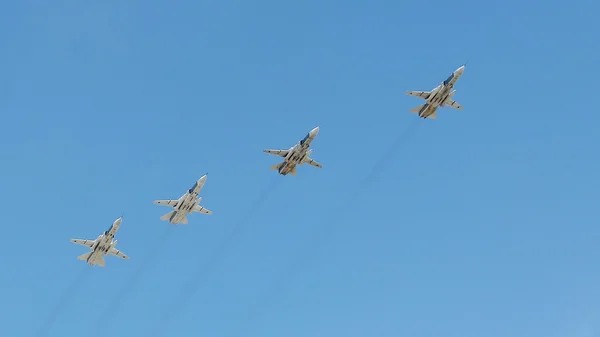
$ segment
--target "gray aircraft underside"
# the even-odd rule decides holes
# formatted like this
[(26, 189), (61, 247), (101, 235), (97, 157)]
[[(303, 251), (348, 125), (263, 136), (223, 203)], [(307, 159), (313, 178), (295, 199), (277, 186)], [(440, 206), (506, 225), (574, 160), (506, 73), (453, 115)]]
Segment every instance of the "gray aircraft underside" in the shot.
[(287, 150), (264, 150), (265, 153), (283, 157), (284, 161), (270, 167), (271, 170), (277, 170), (282, 175), (288, 175), (286, 174), (296, 175), (297, 171), (296, 170), (297, 165), (308, 164), (315, 167), (322, 168), (322, 165), (309, 157), (313, 150), (309, 149), (310, 145), (319, 132), (319, 127), (315, 127), (298, 143)]
[(425, 103), (408, 111), (418, 113), (419, 117), (435, 119), (437, 116), (437, 108), (446, 106), (461, 110), (464, 108), (452, 99), (457, 90), (452, 90), (456, 82), (463, 74), (465, 66), (463, 65), (455, 71), (444, 81), (439, 85), (430, 91), (408, 91), (407, 94), (413, 96), (425, 99)]
[(85, 246), (90, 248), (90, 252), (81, 255), (77, 257), (80, 260), (84, 260), (90, 266), (98, 265), (104, 267), (105, 265), (104, 256), (109, 255), (113, 255), (125, 259), (129, 259), (129, 257), (115, 248), (118, 240), (113, 240), (117, 231), (119, 228), (122, 221), (122, 217), (116, 219), (109, 229), (99, 236), (96, 240), (71, 239), (70, 241), (77, 244)]
[(160, 217), (161, 220), (167, 220), (172, 224), (188, 224), (187, 214), (198, 213), (211, 214), (213, 212), (199, 205), (199, 204), (203, 197), (199, 197), (199, 193), (205, 183), (207, 178), (207, 174), (205, 174), (184, 194), (178, 200), (155, 200), (154, 203), (155, 204), (173, 207), (172, 211)]

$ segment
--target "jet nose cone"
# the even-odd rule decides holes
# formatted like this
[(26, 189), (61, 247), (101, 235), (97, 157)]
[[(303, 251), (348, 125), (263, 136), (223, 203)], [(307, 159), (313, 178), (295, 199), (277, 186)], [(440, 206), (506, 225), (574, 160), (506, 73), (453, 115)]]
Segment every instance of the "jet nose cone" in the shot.
[(310, 135), (311, 137), (315, 137), (319, 132), (320, 128), (318, 127), (316, 127), (310, 131)]
[(207, 178), (207, 174), (204, 175), (197, 181), (201, 182), (205, 181)]
[(456, 70), (456, 73), (460, 75), (464, 72), (465, 67), (464, 65), (460, 67)]
[(119, 218), (115, 220), (113, 224), (114, 226), (118, 226), (120, 225), (122, 221), (122, 217), (119, 217)]

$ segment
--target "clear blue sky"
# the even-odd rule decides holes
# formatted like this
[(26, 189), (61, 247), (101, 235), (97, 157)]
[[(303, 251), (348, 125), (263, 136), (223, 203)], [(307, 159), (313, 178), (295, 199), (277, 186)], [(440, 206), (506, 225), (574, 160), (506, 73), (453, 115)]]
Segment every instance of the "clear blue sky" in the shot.
[[(342, 336), (349, 337), (591, 337), (600, 336), (599, 201), (598, 121), (600, 5), (597, 1), (334, 1), (329, 0), (283, 1), (37, 1), (0, 2), (0, 108), (2, 116), (0, 180), (3, 230), (0, 288), (3, 337), (149, 336), (274, 337)], [(436, 120), (421, 120), (407, 111), (423, 102), (403, 94), (408, 90), (430, 90), (466, 61), (466, 71), (456, 85), (456, 99), (465, 110), (441, 109)], [(203, 203), (214, 215), (192, 214), (188, 226), (171, 226), (158, 218), (169, 209), (152, 204), (152, 200), (177, 198), (207, 171)], [(288, 149), (316, 125), (321, 127), (312, 155), (324, 168), (302, 166), (294, 178), (267, 169), (279, 160), (262, 152), (265, 148)], [(69, 242), (70, 238), (94, 239), (124, 214), (117, 245), (131, 260), (108, 257), (106, 268), (91, 268), (75, 258), (87, 250)], [(410, 127), (414, 132), (389, 153), (389, 147)], [(335, 230), (316, 246), (314, 236), (322, 230)]]

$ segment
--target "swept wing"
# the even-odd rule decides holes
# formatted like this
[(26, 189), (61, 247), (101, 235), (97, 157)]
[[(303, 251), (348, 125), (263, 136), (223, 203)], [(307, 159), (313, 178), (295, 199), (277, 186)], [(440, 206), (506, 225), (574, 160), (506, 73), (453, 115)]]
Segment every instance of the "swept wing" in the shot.
[(304, 158), (303, 163), (304, 163), (320, 168), (322, 168), (322, 165), (313, 159), (307, 156), (307, 157)]
[(431, 94), (431, 92), (427, 91), (409, 91), (405, 93), (411, 96), (417, 97), (425, 99), (428, 99)]
[(204, 207), (197, 204), (192, 209), (193, 212), (195, 212), (207, 214), (211, 214), (213, 213), (212, 211), (205, 208)]
[(172, 207), (176, 206), (179, 200), (155, 200), (154, 203), (155, 204), (167, 206), (171, 206)]
[(110, 248), (108, 252), (110, 254), (118, 257), (124, 259), (129, 259), (129, 257), (117, 249), (113, 247), (114, 248)]
[(284, 157), (291, 151), (289, 150), (264, 150), (265, 153), (269, 153), (270, 154), (279, 156)]
[(74, 239), (69, 240), (73, 243), (74, 243), (88, 247), (90, 247), (91, 248), (93, 244), (94, 244), (96, 240), (75, 239)]
[(460, 104), (453, 100), (449, 99), (448, 99), (446, 103), (445, 103), (446, 105), (456, 109), (463, 110), (463, 108)]

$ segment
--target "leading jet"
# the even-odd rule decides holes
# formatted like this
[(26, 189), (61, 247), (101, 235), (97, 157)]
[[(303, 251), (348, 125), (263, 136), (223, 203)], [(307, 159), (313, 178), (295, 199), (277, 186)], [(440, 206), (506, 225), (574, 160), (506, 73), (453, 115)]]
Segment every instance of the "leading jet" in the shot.
[(319, 168), (323, 168), (321, 164), (310, 158), (310, 155), (313, 150), (309, 148), (311, 143), (319, 132), (319, 127), (315, 127), (299, 142), (288, 150), (264, 150), (265, 153), (279, 156), (284, 158), (283, 162), (274, 165), (269, 168), (272, 170), (277, 170), (282, 175), (290, 174), (296, 176), (296, 165), (308, 164)]
[(452, 90), (456, 82), (463, 74), (465, 66), (463, 65), (455, 71), (445, 80), (431, 91), (408, 91), (407, 94), (413, 96), (425, 99), (426, 100), (425, 104), (421, 105), (410, 110), (409, 112), (418, 113), (419, 117), (435, 119), (437, 117), (436, 113), (437, 107), (443, 107), (446, 105), (456, 109), (463, 110), (462, 106), (452, 99), (453, 96), (456, 92), (456, 90)]
[(130, 258), (115, 248), (118, 240), (113, 240), (117, 231), (119, 228), (122, 221), (122, 217), (120, 217), (111, 225), (109, 229), (99, 236), (94, 240), (72, 239), (70, 241), (77, 244), (85, 246), (90, 248), (90, 252), (81, 255), (77, 257), (80, 260), (84, 260), (91, 266), (98, 265), (102, 267), (105, 267), (104, 255), (113, 255), (127, 260)]
[(212, 211), (209, 210), (198, 204), (203, 198), (199, 197), (199, 193), (205, 183), (207, 178), (207, 174), (205, 174), (184, 194), (178, 200), (155, 200), (154, 203), (159, 205), (170, 206), (174, 208), (174, 210), (160, 217), (161, 220), (167, 220), (172, 224), (188, 224), (187, 215), (196, 212), (212, 215)]

